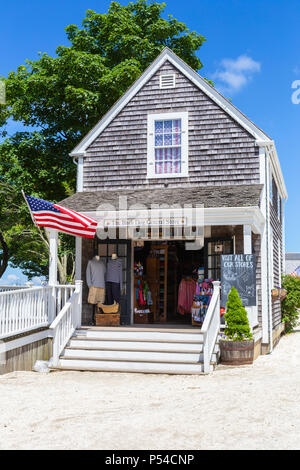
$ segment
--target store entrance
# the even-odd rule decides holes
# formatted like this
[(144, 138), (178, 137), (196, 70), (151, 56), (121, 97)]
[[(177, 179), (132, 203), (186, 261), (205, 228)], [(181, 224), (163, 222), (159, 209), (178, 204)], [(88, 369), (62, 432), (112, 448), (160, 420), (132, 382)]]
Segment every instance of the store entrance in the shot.
[(145, 241), (143, 242), (138, 242), (134, 248), (134, 323), (159, 323), (180, 324), (192, 324), (192, 320), (191, 309), (180, 305), (180, 299), (183, 283), (185, 290), (190, 291), (193, 300), (194, 287), (199, 275), (199, 268), (202, 268), (203, 278), (204, 278), (205, 255), (206, 251), (204, 248), (195, 250), (191, 243), (183, 241), (173, 241), (161, 242)]

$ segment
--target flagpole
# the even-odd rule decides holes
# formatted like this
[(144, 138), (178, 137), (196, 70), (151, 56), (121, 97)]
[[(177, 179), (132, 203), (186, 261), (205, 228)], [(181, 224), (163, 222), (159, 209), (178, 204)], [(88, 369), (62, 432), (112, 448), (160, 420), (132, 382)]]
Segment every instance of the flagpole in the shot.
[(22, 188), (21, 192), (24, 199), (28, 208), (33, 222), (36, 227), (37, 227), (37, 224), (32, 213), (31, 209), (25, 194), (24, 190)]

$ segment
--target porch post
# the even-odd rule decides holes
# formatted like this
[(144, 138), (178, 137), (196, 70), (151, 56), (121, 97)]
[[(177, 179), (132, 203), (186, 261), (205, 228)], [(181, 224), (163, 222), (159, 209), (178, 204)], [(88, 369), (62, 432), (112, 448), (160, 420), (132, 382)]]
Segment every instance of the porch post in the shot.
[(80, 237), (76, 237), (75, 242), (75, 280), (81, 280), (81, 273), (82, 255), (82, 238)]
[[(244, 254), (252, 254), (252, 232), (251, 225), (244, 225), (243, 227), (244, 249)], [(258, 323), (258, 310), (257, 306), (247, 307), (246, 308), (251, 329), (253, 329)]]
[(243, 227), (244, 245), (244, 254), (252, 254), (252, 235), (251, 226), (249, 225), (244, 225)]
[(53, 286), (58, 284), (57, 275), (57, 269), (58, 247), (58, 231), (50, 228), (49, 233), (49, 246), (50, 250), (49, 259), (49, 285)]

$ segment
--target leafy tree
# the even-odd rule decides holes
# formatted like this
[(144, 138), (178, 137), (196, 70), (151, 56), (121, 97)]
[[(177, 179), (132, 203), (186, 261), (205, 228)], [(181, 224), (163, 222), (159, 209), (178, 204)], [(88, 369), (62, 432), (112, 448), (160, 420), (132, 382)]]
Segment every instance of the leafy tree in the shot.
[(282, 319), (285, 323), (285, 329), (287, 333), (292, 332), (297, 325), (299, 320), (300, 298), (300, 276), (295, 277), (290, 275), (285, 275), (282, 279), (282, 287), (287, 290), (287, 294), (282, 303)]
[(226, 304), (226, 311), (225, 318), (227, 326), (225, 329), (225, 334), (229, 340), (233, 341), (237, 341), (252, 340), (252, 334), (250, 328), (246, 310), (243, 305), (236, 288), (232, 287), (230, 292), (228, 295), (228, 300)]
[[(29, 194), (56, 202), (71, 194), (75, 188), (75, 178), (76, 168), (68, 154), (81, 139), (97, 122), (155, 58), (165, 46), (169, 47), (193, 68), (198, 71), (202, 65), (196, 53), (206, 39), (202, 35), (188, 29), (186, 25), (169, 15), (166, 19), (162, 17), (166, 4), (139, 0), (124, 6), (112, 1), (107, 13), (101, 14), (88, 10), (80, 28), (75, 25), (70, 25), (65, 29), (70, 46), (59, 46), (56, 51), (56, 56), (52, 57), (46, 53), (40, 54), (38, 60), (28, 60), (15, 71), (10, 72), (4, 80), (6, 88), (6, 104), (0, 104), (0, 124), (5, 141), (0, 145), (0, 180), (9, 184), (17, 191), (23, 190)], [(26, 245), (22, 246), (27, 268), (16, 254), (21, 250), (13, 244), (13, 236), (9, 236), (10, 253), (15, 255), (14, 262), (33, 274), (40, 273), (35, 264), (31, 266), (29, 256), (25, 255)], [(5, 125), (10, 118), (23, 124), (27, 130), (8, 137)], [(35, 251), (44, 250), (44, 241), (36, 237)], [(18, 224), (11, 227), (11, 234), (19, 234)], [(31, 231), (30, 221), (27, 217), (24, 227)]]

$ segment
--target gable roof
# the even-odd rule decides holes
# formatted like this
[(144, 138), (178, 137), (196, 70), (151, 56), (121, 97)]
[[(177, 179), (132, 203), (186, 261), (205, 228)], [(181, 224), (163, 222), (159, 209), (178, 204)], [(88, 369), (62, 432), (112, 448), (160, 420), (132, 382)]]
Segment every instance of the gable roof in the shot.
[(269, 152), (281, 191), (282, 197), (287, 197), (286, 190), (274, 142), (268, 135), (257, 126), (237, 108), (186, 63), (171, 50), (167, 46), (163, 50), (141, 75), (102, 118), (75, 147), (70, 154), (71, 158), (85, 156), (86, 150), (128, 103), (159, 69), (167, 60), (191, 81), (195, 85), (221, 108), (242, 127), (256, 139), (257, 143), (273, 150)]
[(71, 157), (82, 155), (96, 138), (98, 137), (114, 118), (150, 79), (167, 60), (180, 71), (208, 96), (214, 101), (228, 114), (252, 135), (258, 140), (266, 140), (271, 142), (270, 137), (261, 130), (213, 87), (187, 64), (172, 51), (166, 47), (134, 83), (119, 99), (112, 107), (92, 129), (88, 133), (70, 153)]

